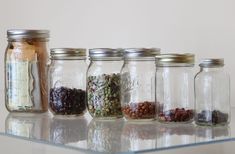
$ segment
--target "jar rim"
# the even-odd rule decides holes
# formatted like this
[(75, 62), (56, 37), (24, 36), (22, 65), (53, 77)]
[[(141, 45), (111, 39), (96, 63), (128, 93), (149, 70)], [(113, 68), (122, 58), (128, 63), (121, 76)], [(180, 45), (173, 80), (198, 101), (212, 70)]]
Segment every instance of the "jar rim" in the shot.
[(39, 38), (44, 39), (42, 38), (46, 39), (49, 38), (50, 34), (49, 36), (50, 31), (48, 30), (43, 30), (27, 29), (10, 29), (8, 30), (7, 31), (7, 38), (10, 39), (18, 39), (27, 38), (25, 39), (29, 38), (30, 39), (35, 38)]
[(201, 60), (200, 64), (199, 65), (199, 66), (204, 68), (213, 67), (223, 67), (224, 65), (224, 59), (222, 58), (208, 58)]
[(160, 54), (160, 50), (162, 49), (159, 48), (125, 48), (124, 50), (123, 48), (124, 54), (124, 56), (125, 60), (139, 58), (146, 57), (148, 58), (155, 57), (155, 56)]
[(84, 48), (54, 48), (50, 49), (50, 59), (86, 59), (86, 49)]
[(162, 54), (155, 56), (156, 64), (158, 66), (166, 66), (176, 64), (181, 64), (194, 65), (195, 61), (195, 55), (190, 53), (179, 54), (177, 53), (171, 53), (167, 54)]
[(90, 56), (91, 60), (95, 60), (109, 58), (122, 58), (123, 56), (123, 52), (121, 48), (92, 48), (94, 49), (89, 49), (89, 58)]

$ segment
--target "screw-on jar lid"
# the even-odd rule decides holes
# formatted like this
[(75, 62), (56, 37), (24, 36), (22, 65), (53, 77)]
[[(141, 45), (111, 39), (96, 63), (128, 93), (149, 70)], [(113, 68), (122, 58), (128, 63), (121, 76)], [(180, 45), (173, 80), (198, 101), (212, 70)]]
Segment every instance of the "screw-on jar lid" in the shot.
[(122, 58), (123, 56), (123, 54), (122, 49), (118, 48), (119, 49), (105, 48), (92, 48), (94, 49), (89, 49), (89, 56), (91, 59), (110, 58), (108, 57), (115, 58)]
[(64, 59), (68, 58), (79, 59), (86, 59), (86, 49), (82, 48), (52, 48), (50, 51), (50, 58), (53, 59)]
[(224, 65), (224, 59), (222, 58), (218, 58), (220, 59), (204, 59), (200, 62), (199, 66), (202, 67), (223, 67)]
[(159, 54), (160, 54), (160, 50), (162, 49), (159, 48), (128, 48), (124, 49), (124, 55), (125, 59), (139, 58), (142, 57), (154, 57)]
[(20, 29), (10, 29), (12, 30), (7, 30), (7, 35), (8, 39), (15, 39), (30, 38), (40, 38), (44, 39), (45, 38), (49, 38), (49, 30), (36, 30)]
[(155, 56), (156, 60), (156, 64), (159, 66), (161, 66), (171, 64), (187, 64), (194, 65), (195, 60), (195, 56), (194, 54), (186, 53), (184, 54), (162, 54)]

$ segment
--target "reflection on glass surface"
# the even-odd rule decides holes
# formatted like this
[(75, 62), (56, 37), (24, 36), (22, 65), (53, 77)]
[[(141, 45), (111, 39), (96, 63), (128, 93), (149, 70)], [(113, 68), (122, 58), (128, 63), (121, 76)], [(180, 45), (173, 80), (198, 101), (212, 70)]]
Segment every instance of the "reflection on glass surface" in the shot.
[(56, 116), (52, 118), (50, 124), (50, 142), (58, 144), (63, 144), (74, 143), (80, 141), (86, 140), (87, 132), (87, 120), (83, 117), (81, 117), (59, 118)]
[(195, 135), (194, 135), (196, 130), (194, 125), (192, 124), (158, 124), (158, 135), (157, 144), (158, 148), (168, 147), (178, 145), (195, 143)]
[(195, 136), (196, 134), (196, 142), (202, 142), (216, 140), (220, 140), (224, 139), (232, 137), (231, 136), (231, 131), (229, 126), (225, 126), (209, 127), (197, 126)]
[(5, 133), (11, 135), (29, 138), (32, 139), (42, 139), (47, 140), (49, 136), (49, 115), (46, 113), (42, 114), (20, 113), (9, 113), (5, 121)]
[(138, 123), (126, 122), (124, 125), (122, 133), (122, 149), (125, 151), (133, 151), (148, 149), (156, 148), (157, 146), (157, 126), (156, 122), (142, 123)]
[(119, 152), (121, 148), (121, 135), (124, 122), (123, 119), (119, 119), (115, 121), (107, 121), (97, 120), (93, 119), (90, 123), (88, 129), (88, 136), (87, 143), (88, 149), (97, 151), (102, 152)]

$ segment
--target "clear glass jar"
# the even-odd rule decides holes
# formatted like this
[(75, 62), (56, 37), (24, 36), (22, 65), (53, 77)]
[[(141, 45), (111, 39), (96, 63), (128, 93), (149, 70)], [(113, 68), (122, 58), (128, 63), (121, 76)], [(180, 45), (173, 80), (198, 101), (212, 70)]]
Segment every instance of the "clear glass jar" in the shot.
[(120, 98), (120, 71), (123, 64), (123, 55), (121, 49), (99, 48), (91, 49), (89, 51), (90, 60), (91, 60), (87, 73), (87, 94), (88, 110), (93, 118), (106, 119), (111, 119), (123, 117), (122, 116)]
[(156, 57), (156, 98), (159, 103), (158, 119), (160, 122), (169, 123), (173, 122), (182, 123), (188, 123), (193, 121), (194, 113), (194, 77), (193, 73), (194, 59), (194, 54), (163, 54)]
[(55, 115), (74, 115), (76, 116), (85, 114), (86, 108), (86, 73), (87, 69), (86, 58), (86, 49), (77, 48), (55, 48), (51, 50), (50, 57), (51, 61), (49, 69), (49, 97), (50, 95), (49, 102), (49, 108), (51, 112)]
[(225, 125), (229, 124), (230, 120), (230, 84), (230, 79), (228, 74), (224, 69), (224, 60), (222, 59), (205, 59), (199, 64), (200, 68), (200, 72), (195, 76), (195, 89), (196, 109), (195, 122), (199, 125), (207, 125), (211, 126), (212, 125)]
[(145, 121), (154, 120), (156, 116), (155, 88), (155, 56), (160, 54), (160, 49), (154, 48), (131, 48), (125, 49), (124, 58), (124, 64), (121, 71), (121, 95), (122, 111), (124, 116), (126, 120), (140, 120)]
[(5, 56), (5, 103), (6, 107), (9, 112), (46, 112), (48, 108), (47, 78), (47, 71), (46, 67), (48, 55), (47, 51), (48, 47), (47, 46), (49, 35), (49, 30), (20, 30), (14, 29), (7, 31), (8, 41), (8, 45), (6, 49)]

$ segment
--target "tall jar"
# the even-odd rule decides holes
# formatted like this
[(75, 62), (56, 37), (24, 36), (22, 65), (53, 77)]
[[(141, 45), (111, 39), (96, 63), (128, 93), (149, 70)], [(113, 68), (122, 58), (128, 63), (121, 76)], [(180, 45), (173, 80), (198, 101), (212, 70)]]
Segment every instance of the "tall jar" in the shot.
[(50, 56), (51, 61), (49, 69), (49, 97), (50, 95), (49, 102), (49, 108), (51, 112), (55, 115), (68, 115), (66, 116), (72, 115), (76, 116), (85, 114), (86, 108), (86, 73), (87, 69), (86, 60), (86, 49), (78, 48), (55, 48), (51, 49)]
[(230, 120), (230, 85), (230, 81), (228, 73), (224, 70), (224, 60), (222, 59), (205, 59), (199, 64), (200, 68), (200, 72), (195, 76), (195, 87), (196, 109), (196, 113), (195, 118), (196, 124), (201, 125), (207, 125), (211, 126), (220, 125), (225, 125), (229, 124)]
[(121, 71), (121, 93), (122, 111), (126, 120), (135, 120), (150, 121), (155, 119), (156, 115), (156, 107), (157, 105), (155, 101), (155, 56), (160, 54), (160, 49), (156, 48), (129, 48), (124, 50), (124, 64)]
[(89, 54), (91, 62), (88, 68), (87, 75), (87, 96), (88, 110), (90, 114), (93, 118), (104, 119), (113, 119), (122, 117), (120, 98), (120, 71), (123, 64), (123, 55), (121, 49), (99, 48), (89, 49)]
[(194, 59), (194, 54), (163, 54), (156, 57), (156, 94), (157, 102), (159, 102), (158, 121), (165, 123), (170, 123), (174, 122), (179, 123), (188, 123), (193, 121), (194, 113), (194, 77), (193, 73)]
[(47, 71), (46, 67), (48, 55), (47, 51), (48, 47), (47, 46), (49, 35), (49, 30), (26, 30), (14, 29), (7, 31), (8, 43), (5, 54), (5, 103), (6, 107), (9, 112), (46, 112), (48, 108), (47, 78)]

